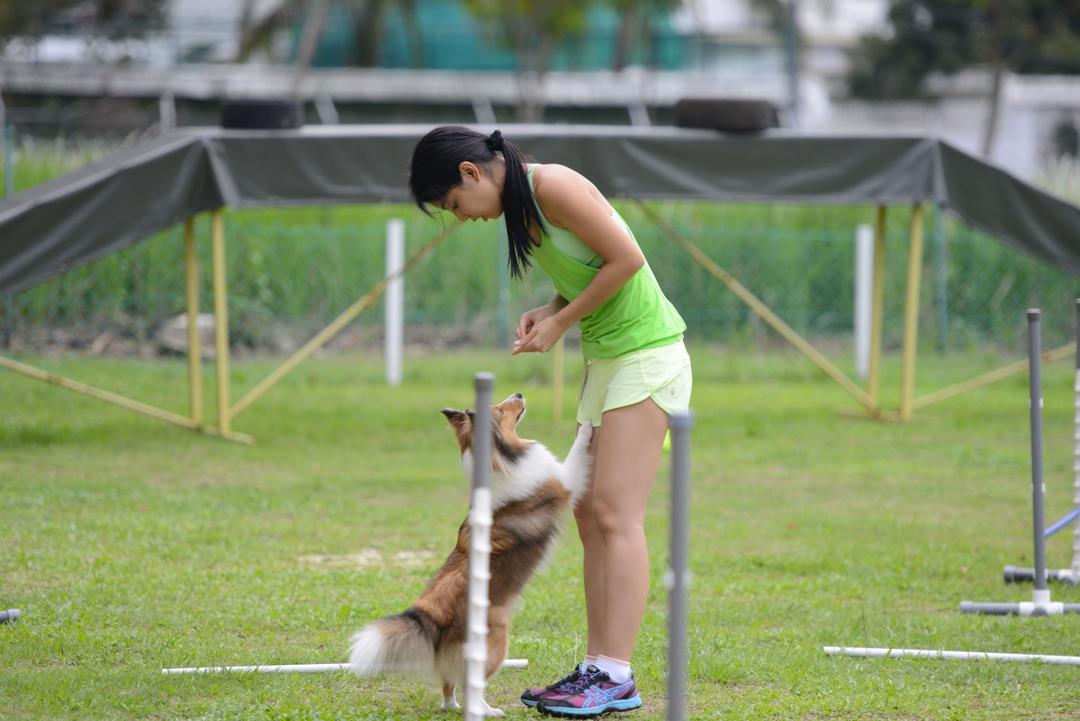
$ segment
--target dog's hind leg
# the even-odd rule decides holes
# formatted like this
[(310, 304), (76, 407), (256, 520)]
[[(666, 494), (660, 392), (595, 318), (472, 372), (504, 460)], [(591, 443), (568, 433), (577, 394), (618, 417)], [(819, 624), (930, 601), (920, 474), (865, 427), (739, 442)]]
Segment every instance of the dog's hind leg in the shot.
[(455, 683), (448, 681), (444, 681), (443, 686), (443, 699), (441, 708), (448, 710), (456, 710), (461, 708), (456, 699), (456, 694)]
[[(487, 639), (487, 656), (485, 664), (485, 680), (489, 679), (501, 668), (508, 651), (509, 611), (502, 607), (492, 607), (489, 612), (488, 619), (489, 625)], [(501, 717), (505, 715), (501, 709), (490, 707), (485, 700), (485, 716), (492, 717)]]
[(489, 678), (501, 668), (508, 651), (508, 622), (496, 622), (489, 626), (487, 641), (487, 657), (485, 667), (485, 679)]

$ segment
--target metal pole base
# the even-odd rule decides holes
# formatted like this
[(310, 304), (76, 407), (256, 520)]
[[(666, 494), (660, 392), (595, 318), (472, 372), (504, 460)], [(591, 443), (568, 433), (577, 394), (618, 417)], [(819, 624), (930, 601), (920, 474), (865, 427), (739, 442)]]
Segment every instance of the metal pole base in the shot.
[[(1003, 573), (1005, 583), (1014, 583), (1033, 582), (1035, 579), (1035, 570), (1030, 568), (1011, 566), (1005, 566)], [(1061, 570), (1048, 569), (1046, 572), (1048, 581), (1067, 583), (1074, 585), (1080, 584), (1080, 577), (1075, 576), (1071, 569), (1059, 569)]]

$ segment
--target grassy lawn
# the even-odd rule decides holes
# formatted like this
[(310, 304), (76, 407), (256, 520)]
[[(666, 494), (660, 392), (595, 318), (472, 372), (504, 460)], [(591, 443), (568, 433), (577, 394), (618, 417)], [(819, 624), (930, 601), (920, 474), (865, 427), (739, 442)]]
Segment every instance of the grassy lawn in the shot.
[[(383, 384), (380, 355), (324, 356), (304, 365), (234, 422), (259, 440), (252, 448), (196, 435), (5, 372), (0, 379), (0, 608), (21, 608), (23, 621), (0, 627), (0, 719), (445, 719), (434, 684), (398, 679), (359, 680), (345, 675), (162, 677), (162, 666), (343, 662), (351, 632), (370, 619), (407, 608), (450, 547), (467, 505), (467, 487), (441, 407), (469, 405), (474, 371), (496, 371), (496, 395), (522, 390), (531, 406), (521, 430), (564, 454), (573, 437), (572, 406), (580, 373), (568, 373), (564, 419), (551, 418), (550, 358), (502, 354), (413, 352), (407, 357), (406, 386), (392, 390)], [(1001, 583), (1002, 565), (1032, 561), (1026, 376), (921, 411), (909, 425), (858, 421), (837, 413), (853, 403), (807, 363), (788, 353), (737, 353), (692, 346), (695, 363), (693, 470), (690, 708), (695, 719), (1063, 719), (1080, 717), (1080, 669), (1025, 664), (829, 658), (822, 645), (861, 645), (1063, 654), (1080, 653), (1080, 619), (974, 617), (958, 613), (960, 600), (1029, 601), (1030, 590)], [(516, 719), (533, 715), (516, 701), (521, 689), (559, 677), (583, 654), (584, 612), (577, 535), (569, 527), (548, 567), (528, 587), (515, 619), (510, 656), (529, 658), (530, 669), (502, 671), (492, 681), (488, 700)], [(648, 519), (653, 574), (650, 604), (633, 662), (646, 706), (630, 718), (662, 719), (664, 711), (667, 468), (656, 483)], [(61, 358), (23, 360), (184, 413), (186, 397), (184, 362)], [(1045, 369), (1047, 517), (1058, 518), (1072, 503), (1072, 372), (1066, 361)], [(922, 358), (920, 387), (924, 392), (993, 365), (1000, 358)], [(235, 365), (235, 397), (272, 369), (273, 360), (252, 359)], [(1072, 533), (1061, 533), (1048, 544), (1053, 568), (1070, 564)], [(1080, 589), (1054, 588), (1054, 600), (1079, 603)], [(884, 386), (894, 402), (898, 372), (889, 365)]]

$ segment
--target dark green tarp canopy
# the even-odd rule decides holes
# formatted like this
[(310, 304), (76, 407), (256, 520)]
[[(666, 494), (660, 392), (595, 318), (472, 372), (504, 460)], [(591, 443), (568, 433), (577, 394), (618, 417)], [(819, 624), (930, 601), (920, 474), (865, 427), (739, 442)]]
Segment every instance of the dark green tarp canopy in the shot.
[[(1080, 209), (940, 140), (920, 137), (804, 135), (780, 130), (748, 136), (666, 127), (649, 128), (557, 125), (501, 125), (502, 134), (539, 162), (567, 164), (588, 176), (607, 196), (621, 198), (839, 204), (887, 204), (936, 203), (969, 225), (1071, 273), (1080, 276)], [(246, 131), (203, 128), (182, 130), (112, 154), (89, 167), (25, 191), (0, 204), (0, 295), (12, 293), (138, 242), (197, 213), (224, 206), (248, 207), (410, 202), (407, 187), (408, 165), (415, 142), (432, 126), (366, 125), (362, 126), (318, 126), (289, 131)]]

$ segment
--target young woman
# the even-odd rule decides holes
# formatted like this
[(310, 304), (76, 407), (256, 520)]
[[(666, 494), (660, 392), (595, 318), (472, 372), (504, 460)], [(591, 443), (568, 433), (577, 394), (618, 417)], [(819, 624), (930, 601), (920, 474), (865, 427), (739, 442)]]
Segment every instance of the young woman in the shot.
[(410, 187), (417, 205), (427, 213), (429, 205), (451, 212), (461, 221), (505, 217), (511, 275), (520, 278), (534, 261), (551, 277), (557, 293), (549, 303), (521, 315), (512, 354), (548, 351), (575, 322), (580, 324), (585, 373), (577, 416), (578, 424), (592, 424), (593, 471), (590, 489), (574, 509), (584, 553), (584, 581), (588, 630), (586, 657), (568, 676), (548, 686), (524, 691), (522, 701), (544, 713), (585, 717), (640, 707), (642, 703), (632, 676), (630, 662), (647, 601), (649, 564), (644, 525), (646, 502), (661, 460), (661, 452), (670, 414), (687, 409), (692, 385), (690, 361), (682, 341), (686, 325), (662, 292), (628, 225), (590, 181), (566, 166), (527, 164), (520, 151), (497, 130), (489, 136), (464, 127), (437, 127), (422, 138), (413, 152)]

